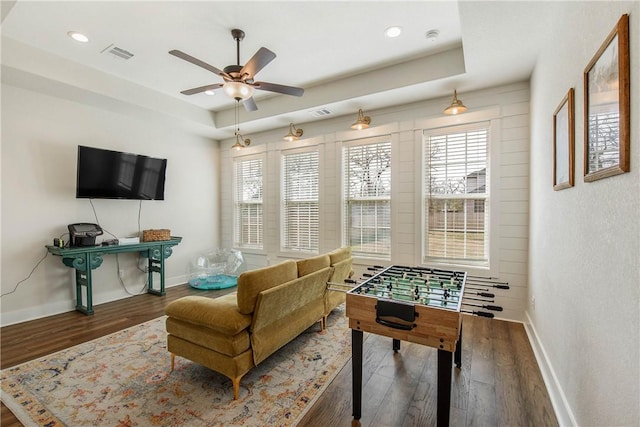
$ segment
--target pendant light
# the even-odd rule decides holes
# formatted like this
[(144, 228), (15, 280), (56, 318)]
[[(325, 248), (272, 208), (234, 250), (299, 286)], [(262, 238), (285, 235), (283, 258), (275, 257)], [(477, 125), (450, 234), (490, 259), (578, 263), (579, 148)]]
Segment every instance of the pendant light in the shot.
[(240, 132), (239, 125), (239, 107), (240, 99), (236, 99), (235, 114), (235, 120), (236, 128), (235, 133), (236, 141), (234, 145), (230, 148), (237, 151), (249, 146), (251, 142), (249, 138), (245, 138)]
[(371, 118), (369, 116), (365, 116), (363, 110), (359, 109), (357, 118), (356, 122), (351, 125), (351, 128), (356, 130), (360, 130), (368, 128), (371, 122)]
[(467, 108), (457, 97), (457, 92), (455, 89), (454, 92), (453, 99), (451, 105), (447, 107), (444, 111), (444, 114), (453, 115), (464, 113), (467, 109)]
[(289, 132), (288, 134), (284, 136), (284, 140), (291, 142), (299, 139), (299, 137), (303, 135), (303, 130), (301, 129), (297, 129), (293, 123), (290, 123), (289, 128)]

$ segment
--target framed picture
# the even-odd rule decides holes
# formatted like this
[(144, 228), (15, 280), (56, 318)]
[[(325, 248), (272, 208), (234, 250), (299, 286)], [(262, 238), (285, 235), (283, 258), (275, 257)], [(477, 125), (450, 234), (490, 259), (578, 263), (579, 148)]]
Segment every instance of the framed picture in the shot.
[(555, 191), (574, 186), (574, 174), (575, 128), (574, 89), (570, 88), (567, 94), (560, 103), (553, 116), (553, 187)]
[(629, 17), (625, 14), (620, 19), (584, 71), (584, 91), (585, 97), (584, 120), (584, 181), (589, 182), (624, 173), (629, 171), (630, 145), (630, 87), (629, 64)]

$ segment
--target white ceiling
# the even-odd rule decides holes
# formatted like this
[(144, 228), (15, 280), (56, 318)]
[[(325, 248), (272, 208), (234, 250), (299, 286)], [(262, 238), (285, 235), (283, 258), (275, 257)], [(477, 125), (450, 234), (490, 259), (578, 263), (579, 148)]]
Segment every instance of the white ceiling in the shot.
[[(316, 120), (309, 112), (326, 106), (334, 115), (355, 114), (358, 108), (368, 110), (426, 99), (447, 96), (457, 87), (459, 93), (500, 84), (527, 79), (532, 71), (546, 25), (552, 25), (551, 3), (527, 2), (426, 1), (346, 1), (232, 2), (210, 1), (181, 2), (157, 1), (75, 1), (69, 2), (20, 0), (16, 2), (3, 2), (3, 81), (17, 81), (16, 70), (27, 71), (32, 80), (43, 77), (48, 83), (61, 82), (107, 98), (130, 102), (134, 92), (136, 105), (197, 122), (213, 138), (230, 137), (233, 132), (235, 102), (219, 91), (214, 97), (203, 94), (188, 96), (180, 94), (181, 90), (222, 81), (220, 77), (168, 54), (171, 49), (181, 50), (221, 69), (236, 62), (236, 46), (229, 30), (240, 27), (247, 34), (240, 47), (240, 61), (243, 65), (262, 45), (275, 52), (278, 57), (257, 74), (256, 80), (302, 87), (306, 90), (302, 99), (258, 90), (254, 97), (259, 108), (256, 112), (241, 112), (242, 129), (252, 132)], [(116, 46), (134, 54), (130, 60), (124, 60), (102, 51), (110, 46)], [(90, 38), (90, 43), (82, 44), (68, 38), (67, 31), (80, 31)], [(403, 33), (393, 40), (384, 36), (384, 30), (391, 25), (403, 27)], [(440, 33), (435, 43), (426, 39), (425, 33), (434, 28)], [(57, 72), (50, 53), (59, 59)], [(22, 85), (30, 85), (22, 75)]]

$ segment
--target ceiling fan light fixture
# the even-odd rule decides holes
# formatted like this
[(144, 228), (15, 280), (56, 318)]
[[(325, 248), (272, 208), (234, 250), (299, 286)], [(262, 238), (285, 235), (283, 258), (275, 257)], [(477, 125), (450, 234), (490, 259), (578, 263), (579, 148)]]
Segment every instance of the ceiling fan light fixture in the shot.
[(365, 116), (363, 110), (359, 109), (357, 118), (356, 122), (351, 125), (351, 128), (356, 130), (360, 130), (368, 128), (371, 122), (371, 118), (369, 116)]
[(229, 81), (223, 84), (223, 88), (226, 94), (234, 99), (238, 100), (245, 100), (252, 97), (254, 92), (254, 87), (250, 85), (240, 82), (233, 81)]
[(303, 130), (301, 129), (296, 128), (294, 124), (290, 122), (289, 128), (289, 132), (288, 134), (284, 136), (284, 140), (291, 142), (294, 141), (298, 140), (303, 134)]
[(467, 109), (467, 108), (457, 97), (457, 92), (458, 91), (454, 90), (454, 93), (451, 105), (450, 105), (444, 110), (444, 114), (453, 115), (464, 113)]

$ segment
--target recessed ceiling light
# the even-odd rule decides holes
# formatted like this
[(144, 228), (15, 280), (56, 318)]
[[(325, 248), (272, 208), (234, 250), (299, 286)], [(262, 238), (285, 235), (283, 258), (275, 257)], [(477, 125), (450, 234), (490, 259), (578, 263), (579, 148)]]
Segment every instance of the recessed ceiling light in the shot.
[(76, 31), (70, 31), (66, 34), (70, 37), (79, 42), (81, 42), (85, 43), (89, 41), (88, 37), (85, 35)]
[(399, 36), (401, 34), (402, 30), (402, 28), (398, 26), (393, 26), (391, 27), (390, 27), (385, 30), (385, 35), (390, 38), (394, 38)]
[(432, 42), (435, 42), (437, 39), (439, 35), (439, 30), (435, 29), (434, 29), (427, 31), (425, 35), (426, 39)]
[(211, 96), (215, 95), (215, 92), (212, 90), (206, 90), (204, 93), (209, 96)]

